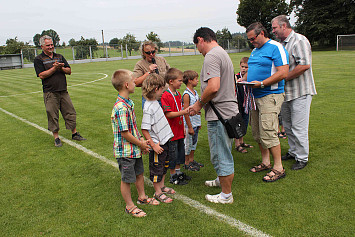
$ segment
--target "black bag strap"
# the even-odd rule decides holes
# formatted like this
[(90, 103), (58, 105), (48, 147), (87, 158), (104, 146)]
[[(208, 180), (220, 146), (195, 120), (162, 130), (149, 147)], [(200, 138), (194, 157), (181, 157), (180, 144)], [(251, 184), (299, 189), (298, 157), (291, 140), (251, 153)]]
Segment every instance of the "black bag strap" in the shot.
[(220, 121), (221, 121), (223, 125), (225, 125), (225, 121), (222, 117), (220, 113), (218, 111), (214, 105), (210, 100), (209, 103), (209, 104), (217, 116)]

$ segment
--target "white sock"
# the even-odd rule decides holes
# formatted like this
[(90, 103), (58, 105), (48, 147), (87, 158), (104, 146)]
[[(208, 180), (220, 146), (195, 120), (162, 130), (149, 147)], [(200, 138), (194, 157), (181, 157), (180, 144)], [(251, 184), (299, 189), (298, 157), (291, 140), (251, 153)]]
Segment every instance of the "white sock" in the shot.
[(220, 193), (222, 198), (224, 199), (228, 199), (232, 194), (233, 193), (226, 194), (222, 192)]
[(181, 173), (180, 169), (175, 169), (176, 173), (177, 174), (181, 174), (182, 172)]

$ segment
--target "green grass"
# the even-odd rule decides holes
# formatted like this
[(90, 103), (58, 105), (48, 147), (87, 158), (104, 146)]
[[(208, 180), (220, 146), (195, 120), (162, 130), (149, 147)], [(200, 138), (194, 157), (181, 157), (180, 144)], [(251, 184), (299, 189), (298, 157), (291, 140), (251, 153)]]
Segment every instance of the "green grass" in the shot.
[[(1, 236), (38, 236), (42, 235), (63, 236), (225, 236), (243, 236), (242, 232), (177, 200), (170, 205), (166, 204), (155, 207), (143, 207), (148, 214), (147, 218), (137, 219), (124, 214), (124, 202), (119, 192), (120, 174), (118, 170), (64, 143), (62, 148), (55, 148), (51, 136), (0, 111), (0, 224)], [(277, 182), (268, 184), (261, 181), (264, 173), (252, 174), (247, 170), (260, 161), (260, 152), (255, 148), (244, 154), (233, 151), (236, 171), (233, 185), (234, 205), (221, 205), (209, 203), (204, 199), (204, 195), (218, 193), (221, 189), (204, 187), (204, 180), (215, 178), (215, 172), (210, 164), (206, 125), (204, 119), (195, 158), (206, 165), (198, 172), (189, 172), (193, 179), (188, 185), (174, 187), (178, 193), (189, 197), (221, 213), (232, 217), (273, 236), (354, 236), (354, 164), (354, 97), (355, 51), (345, 51), (339, 52), (324, 51), (313, 53), (313, 68), (318, 95), (313, 97), (310, 122), (310, 162), (305, 169), (291, 172), (292, 161), (284, 162), (288, 177)], [(103, 78), (102, 72), (108, 74), (107, 78), (97, 82), (68, 88), (78, 115), (78, 129), (88, 140), (79, 143), (87, 148), (114, 161), (112, 149), (113, 136), (110, 121), (110, 114), (117, 95), (110, 82), (110, 78), (115, 69), (124, 68), (132, 70), (137, 60), (119, 61), (72, 65), (72, 75), (67, 78), (69, 86)], [(41, 90), (41, 81), (36, 77), (33, 69), (0, 70), (0, 107), (42, 127), (47, 128), (47, 121), (41, 92), (31, 93)], [(181, 70), (191, 69), (200, 72), (203, 60), (202, 56), (167, 57), (168, 64)], [(141, 122), (141, 89), (137, 88), (131, 99), (135, 100), (137, 119)], [(240, 58), (249, 53), (230, 54), (237, 72)], [(66, 130), (62, 118), (60, 124), (62, 137), (70, 138), (70, 131)], [(245, 138), (246, 142), (256, 145), (249, 131)], [(288, 150), (287, 141), (281, 140), (283, 154)], [(151, 196), (154, 191), (152, 187), (146, 185), (146, 193)], [(145, 156), (145, 177), (149, 174), (147, 160)], [(132, 187), (133, 200), (137, 199), (137, 191)]]

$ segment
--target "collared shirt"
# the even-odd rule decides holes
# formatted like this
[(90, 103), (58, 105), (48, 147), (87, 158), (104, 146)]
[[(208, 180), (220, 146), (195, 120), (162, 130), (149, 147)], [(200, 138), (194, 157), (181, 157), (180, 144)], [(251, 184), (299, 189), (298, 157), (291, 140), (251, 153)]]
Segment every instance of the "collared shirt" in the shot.
[(124, 138), (123, 138), (121, 133), (124, 131), (128, 131), (135, 137), (139, 140), (141, 136), (137, 127), (136, 118), (134, 110), (134, 102), (130, 99), (126, 99), (119, 95), (116, 101), (112, 110), (111, 117), (111, 121), (114, 138), (113, 148), (114, 152), (114, 158), (139, 158), (142, 156), (140, 148), (138, 146), (131, 143)]
[(298, 77), (285, 82), (285, 101), (289, 101), (300, 97), (306, 95), (313, 95), (317, 94), (314, 81), (312, 69), (312, 57), (311, 46), (307, 38), (301, 34), (297, 33), (292, 30), (292, 31), (288, 36), (282, 43), (288, 52), (289, 54), (289, 71), (291, 71), (298, 65), (310, 65), (310, 68)]
[[(143, 76), (146, 72), (150, 71), (149, 66), (153, 63), (149, 63), (146, 59), (141, 59), (141, 60), (137, 62), (134, 68), (133, 73), (133, 78), (137, 78)], [(170, 66), (165, 59), (165, 58), (158, 56), (155, 57), (155, 58), (157, 66), (158, 66), (159, 76), (160, 74), (163, 78), (170, 67)]]
[[(37, 56), (34, 60), (34, 67), (38, 78), (41, 72), (46, 71), (53, 67), (54, 62), (64, 63), (64, 67), (67, 68), (71, 68), (66, 60), (61, 54), (57, 54), (53, 52), (53, 54), (52, 58), (51, 58), (43, 52), (41, 54)], [(43, 92), (52, 92), (65, 91), (67, 90), (67, 86), (66, 77), (64, 72), (60, 70), (57, 70), (50, 76), (42, 80), (43, 90)]]

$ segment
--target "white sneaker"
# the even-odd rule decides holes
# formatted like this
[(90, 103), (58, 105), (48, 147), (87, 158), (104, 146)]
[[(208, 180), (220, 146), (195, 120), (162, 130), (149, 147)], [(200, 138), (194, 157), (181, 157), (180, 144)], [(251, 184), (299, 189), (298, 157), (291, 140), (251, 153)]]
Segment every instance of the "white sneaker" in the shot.
[(205, 181), (205, 185), (211, 187), (221, 187), (221, 186), (219, 181), (215, 179), (216, 180), (211, 180)]
[(225, 199), (221, 197), (221, 194), (213, 195), (208, 195), (208, 194), (205, 196), (206, 200), (207, 200), (214, 203), (231, 204), (232, 204), (234, 200), (233, 201), (233, 197), (231, 194), (229, 198)]

